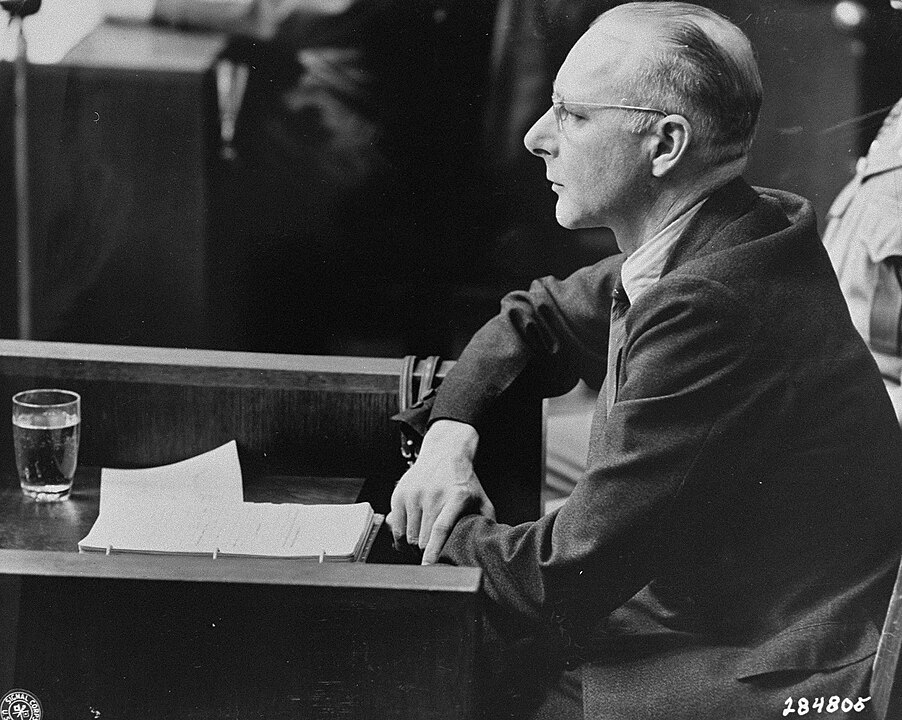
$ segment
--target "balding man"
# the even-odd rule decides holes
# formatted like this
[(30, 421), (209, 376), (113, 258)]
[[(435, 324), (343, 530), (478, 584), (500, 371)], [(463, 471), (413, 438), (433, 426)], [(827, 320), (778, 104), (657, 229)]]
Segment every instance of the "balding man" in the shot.
[[(902, 440), (877, 369), (850, 319), (807, 201), (781, 191), (750, 188), (741, 178), (760, 106), (761, 86), (751, 47), (738, 28), (711, 11), (683, 2), (628, 3), (602, 14), (571, 50), (555, 80), (551, 107), (526, 134), (526, 147), (544, 160), (557, 202), (556, 219), (567, 228), (610, 226), (623, 253), (560, 281), (549, 277), (504, 298), (501, 313), (476, 334), (438, 392), (419, 460), (397, 485), (389, 521), (396, 536), (425, 548), (424, 561), (482, 567), (488, 618), (511, 649), (520, 638), (552, 636), (561, 661), (570, 668), (549, 691), (537, 693), (535, 717), (577, 717), (631, 720), (768, 719), (821, 712), (830, 717), (867, 717), (869, 672), (900, 554)], [(550, 395), (568, 391), (581, 378), (602, 386), (591, 432), (588, 469), (563, 507), (535, 522), (512, 527), (499, 524), (471, 466), (481, 424), (497, 395), (511, 388)], [(528, 713), (511, 702), (508, 714)]]

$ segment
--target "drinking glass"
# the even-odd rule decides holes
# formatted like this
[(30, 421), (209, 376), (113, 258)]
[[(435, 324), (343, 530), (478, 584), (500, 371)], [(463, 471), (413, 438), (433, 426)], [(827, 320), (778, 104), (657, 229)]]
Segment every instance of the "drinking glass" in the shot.
[(33, 389), (17, 393), (12, 399), (12, 419), (16, 463), (22, 491), (25, 496), (40, 502), (51, 502), (63, 500), (69, 496), (77, 463), (80, 433), (80, 395), (72, 391), (56, 389)]

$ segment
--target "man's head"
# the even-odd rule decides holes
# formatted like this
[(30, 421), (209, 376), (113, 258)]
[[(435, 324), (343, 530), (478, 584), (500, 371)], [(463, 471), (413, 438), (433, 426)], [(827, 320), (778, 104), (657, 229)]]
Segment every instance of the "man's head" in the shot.
[[(705, 162), (716, 164), (746, 156), (753, 140), (762, 99), (762, 86), (751, 43), (739, 28), (713, 11), (699, 6), (678, 2), (637, 2), (616, 7), (597, 19), (595, 24), (620, 16), (626, 22), (648, 24), (657, 28), (658, 42), (649, 51), (631, 81), (631, 88), (638, 95), (672, 112), (684, 115), (692, 124), (696, 134), (697, 152)], [(654, 118), (647, 115), (633, 117), (635, 130), (640, 131), (651, 128)]]
[(571, 49), (555, 80), (553, 106), (528, 132), (524, 141), (529, 149), (546, 160), (548, 177), (559, 196), (557, 218), (564, 227), (617, 226), (630, 222), (630, 215), (642, 212), (660, 196), (663, 187), (698, 185), (699, 179), (740, 174), (754, 134), (761, 101), (761, 85), (752, 49), (745, 35), (726, 19), (705, 8), (679, 2), (639, 2), (618, 6), (601, 15)]

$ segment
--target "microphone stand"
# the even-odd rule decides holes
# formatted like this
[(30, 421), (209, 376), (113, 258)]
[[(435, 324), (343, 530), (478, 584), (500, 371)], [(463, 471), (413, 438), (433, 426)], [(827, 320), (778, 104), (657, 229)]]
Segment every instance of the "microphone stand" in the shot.
[(23, 17), (13, 14), (9, 22), (18, 26), (14, 72), (14, 169), (17, 261), (17, 304), (18, 338), (23, 339), (32, 339), (32, 284), (28, 156), (27, 115), (27, 44), (23, 27)]

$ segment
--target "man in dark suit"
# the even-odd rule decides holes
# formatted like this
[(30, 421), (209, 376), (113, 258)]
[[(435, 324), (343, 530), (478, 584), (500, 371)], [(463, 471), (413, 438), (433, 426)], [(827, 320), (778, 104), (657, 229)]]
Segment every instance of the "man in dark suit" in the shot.
[[(867, 717), (870, 668), (900, 553), (902, 440), (875, 364), (852, 325), (807, 201), (781, 191), (752, 189), (741, 179), (762, 93), (751, 47), (738, 28), (709, 10), (682, 3), (629, 3), (603, 14), (573, 47), (556, 77), (552, 106), (526, 134), (526, 147), (544, 160), (557, 199), (556, 219), (567, 228), (610, 226), (623, 253), (559, 281), (549, 277), (504, 298), (501, 313), (475, 335), (437, 394), (419, 459), (396, 487), (389, 519), (394, 535), (424, 548), (424, 560), (483, 567), (488, 619), (509, 650), (523, 638), (555, 638), (545, 664), (557, 684), (514, 688), (527, 705), (506, 704), (509, 715), (622, 719), (774, 718), (822, 712), (833, 717)], [(588, 469), (563, 507), (535, 522), (510, 527), (495, 522), (493, 508), (471, 467), (482, 421), (500, 392), (560, 394), (583, 378), (596, 386), (603, 379), (591, 434)]]

